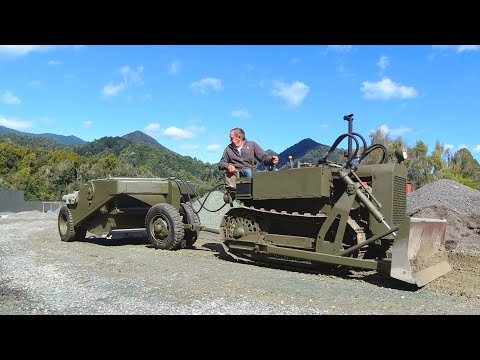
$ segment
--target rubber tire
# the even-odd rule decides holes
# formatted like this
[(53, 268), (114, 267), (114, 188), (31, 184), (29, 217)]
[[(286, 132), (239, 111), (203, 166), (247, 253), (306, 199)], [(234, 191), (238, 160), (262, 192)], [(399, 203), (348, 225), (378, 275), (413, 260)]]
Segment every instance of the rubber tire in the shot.
[(58, 219), (58, 230), (62, 241), (69, 242), (76, 240), (76, 235), (75, 228), (73, 224), (73, 217), (71, 212), (69, 208), (64, 204), (59, 210)]
[[(197, 213), (195, 213), (192, 207), (188, 204), (182, 203), (179, 210), (182, 217), (183, 224), (200, 225), (200, 219)], [(199, 231), (189, 230), (185, 230), (184, 238), (186, 247), (192, 247), (194, 243), (195, 243), (199, 236)]]
[[(148, 239), (155, 248), (166, 250), (177, 250), (181, 247), (184, 236), (184, 230), (182, 221), (182, 217), (177, 209), (171, 205), (166, 203), (160, 203), (151, 207), (147, 213), (145, 221), (145, 226)], [(158, 217), (165, 221), (167, 226), (170, 231), (170, 235), (165, 239), (156, 239), (153, 227), (153, 223)]]

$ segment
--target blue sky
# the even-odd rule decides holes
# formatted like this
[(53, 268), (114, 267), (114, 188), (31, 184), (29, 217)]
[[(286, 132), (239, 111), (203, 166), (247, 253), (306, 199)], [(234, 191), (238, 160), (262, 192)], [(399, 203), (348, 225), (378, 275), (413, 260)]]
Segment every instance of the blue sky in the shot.
[[(0, 125), (26, 132), (74, 135), (88, 142), (106, 136), (121, 136), (137, 130), (143, 131), (171, 150), (211, 163), (217, 163), (229, 140), (229, 129), (242, 126), (248, 139), (257, 141), (263, 148), (280, 152), (307, 137), (328, 146), (347, 129), (346, 114), (354, 113), (353, 129), (368, 138), (369, 132), (380, 128), (394, 138), (401, 135), (410, 147), (422, 139), (432, 151), (436, 140), (455, 151), (466, 146), (480, 162), (480, 143), (478, 115), (480, 111), (480, 45), (329, 45), (147, 45), (38, 46), (34, 45), (0, 45)], [(346, 148), (347, 140), (339, 146)]]

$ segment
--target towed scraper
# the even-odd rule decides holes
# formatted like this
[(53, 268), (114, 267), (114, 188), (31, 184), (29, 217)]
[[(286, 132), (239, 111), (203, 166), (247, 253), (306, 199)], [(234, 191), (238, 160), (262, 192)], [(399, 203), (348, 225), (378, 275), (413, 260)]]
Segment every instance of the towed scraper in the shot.
[(79, 190), (63, 196), (64, 205), (60, 209), (58, 217), (58, 229), (61, 240), (68, 242), (85, 239), (88, 232), (96, 236), (105, 236), (116, 230), (124, 231), (135, 229), (145, 229), (149, 240), (155, 248), (166, 250), (175, 250), (192, 246), (198, 238), (199, 230), (209, 230), (218, 233), (218, 229), (209, 229), (202, 226), (198, 215), (191, 206), (191, 199), (197, 197), (195, 186), (187, 181), (175, 178), (137, 178), (111, 177), (111, 178), (91, 180), (88, 184), (83, 185)]

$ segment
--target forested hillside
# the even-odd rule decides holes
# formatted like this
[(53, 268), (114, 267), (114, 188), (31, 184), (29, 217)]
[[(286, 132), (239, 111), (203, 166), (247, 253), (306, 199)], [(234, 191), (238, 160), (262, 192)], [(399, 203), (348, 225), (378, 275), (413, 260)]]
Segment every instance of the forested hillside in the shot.
[(151, 145), (144, 144), (118, 137), (106, 137), (83, 145), (67, 146), (44, 139), (26, 138), (14, 138), (10, 135), (2, 135), (0, 139), (0, 188), (24, 190), (26, 200), (36, 200), (53, 201), (60, 200), (63, 195), (79, 189), (81, 185), (93, 179), (105, 178), (111, 176), (134, 177), (179, 177), (197, 184), (199, 193), (204, 194), (207, 189), (221, 182), (223, 174), (217, 169), (216, 165), (206, 163), (194, 158), (179, 155), (168, 150), (161, 150)]

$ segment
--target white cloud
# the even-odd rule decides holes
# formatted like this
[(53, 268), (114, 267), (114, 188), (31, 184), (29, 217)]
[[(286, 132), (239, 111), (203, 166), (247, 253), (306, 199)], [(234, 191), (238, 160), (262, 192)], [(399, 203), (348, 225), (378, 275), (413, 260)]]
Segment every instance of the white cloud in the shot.
[(180, 128), (175, 126), (171, 126), (164, 129), (162, 129), (158, 123), (150, 123), (144, 128), (144, 132), (151, 134), (156, 134), (160, 133), (168, 137), (176, 139), (190, 139), (195, 138), (206, 131), (206, 128), (202, 126), (198, 126), (192, 125), (185, 128)]
[(378, 128), (384, 135), (386, 135), (390, 133), (390, 131), (389, 127), (385, 124), (384, 124), (382, 125)]
[(144, 127), (144, 131), (150, 133), (154, 133), (159, 131), (160, 129), (160, 125), (157, 123), (151, 123)]
[(402, 136), (413, 131), (413, 129), (407, 127), (401, 126), (394, 129), (389, 128), (389, 126), (385, 124), (382, 124), (378, 129), (385, 135), (398, 136)]
[(364, 99), (378, 99), (387, 100), (395, 97), (404, 99), (413, 98), (418, 96), (418, 92), (415, 88), (397, 84), (388, 78), (384, 78), (380, 81), (375, 83), (367, 81), (363, 82), (363, 86), (361, 87), (360, 91), (364, 93)]
[(88, 128), (93, 124), (93, 122), (89, 120), (83, 122), (83, 127)]
[(452, 150), (456, 147), (454, 145), (450, 144), (445, 144), (444, 146), (444, 150)]
[(21, 100), (10, 91), (8, 90), (6, 90), (0, 99), (2, 103), (10, 105), (19, 104), (21, 103)]
[(143, 79), (141, 78), (141, 74), (145, 68), (141, 65), (135, 70), (131, 69), (130, 66), (123, 66), (120, 70), (121, 75), (123, 79), (120, 83), (114, 84), (111, 82), (104, 86), (101, 92), (103, 97), (109, 97), (116, 96), (127, 89), (131, 84), (139, 85), (143, 85)]
[(141, 77), (141, 73), (142, 73), (144, 69), (143, 65), (137, 67), (137, 71), (130, 68), (130, 66), (123, 66), (120, 70), (121, 73), (123, 78), (123, 82), (126, 86), (127, 85), (131, 83), (134, 84), (143, 85), (143, 80)]
[(301, 60), (300, 59), (295, 57), (296, 58), (292, 58), (290, 61), (290, 64), (294, 64), (295, 65), (301, 63)]
[(468, 149), (468, 146), (464, 144), (462, 144), (458, 146), (458, 150), (464, 149), (462, 148)]
[(272, 95), (283, 99), (289, 107), (294, 107), (299, 106), (304, 99), (307, 95), (309, 91), (309, 87), (302, 82), (296, 81), (291, 84), (283, 83), (285, 82), (275, 81), (274, 83), (274, 87), (271, 91)]
[(327, 48), (328, 50), (332, 50), (340, 52), (348, 52), (352, 49), (352, 45), (328, 45)]
[(185, 150), (196, 150), (200, 147), (198, 145), (190, 144), (183, 144), (179, 146), (180, 149)]
[(476, 153), (480, 152), (480, 145), (476, 145), (473, 149), (473, 152), (477, 152)]
[(387, 56), (383, 55), (382, 55), (377, 63), (377, 65), (381, 70), (385, 70), (389, 65), (389, 58)]
[(214, 91), (219, 91), (223, 90), (223, 87), (221, 79), (207, 77), (209, 78), (204, 78), (191, 84), (190, 87), (192, 90), (201, 94), (207, 94), (209, 90), (210, 89)]
[(192, 125), (185, 128), (184, 129), (173, 126), (171, 126), (163, 130), (163, 135), (165, 135), (172, 138), (179, 139), (189, 139), (194, 138), (198, 136), (206, 131), (206, 128), (202, 126), (196, 126)]
[(232, 115), (233, 117), (244, 118), (250, 118), (251, 116), (247, 109), (237, 109), (239, 110), (234, 110), (232, 111)]
[(212, 151), (210, 152), (216, 151), (220, 149), (221, 149), (221, 145), (217, 144), (209, 144), (206, 149), (208, 151)]
[(459, 45), (457, 49), (457, 52), (462, 53), (460, 52), (476, 51), (480, 50), (480, 45)]
[(152, 95), (147, 93), (148, 94), (144, 94), (142, 97), (143, 100), (146, 101), (151, 101), (152, 99)]
[(27, 129), (33, 126), (32, 122), (28, 121), (20, 120), (16, 119), (12, 119), (0, 116), (0, 125), (9, 128), (17, 130), (22, 130)]
[(48, 63), (48, 65), (58, 65), (62, 64), (62, 62), (57, 60), (49, 60)]
[(325, 123), (321, 123), (323, 124), (320, 124), (320, 128), (328, 128), (329, 126), (329, 125)]
[(56, 46), (50, 45), (0, 45), (0, 56), (2, 55), (12, 57), (18, 57), (25, 56), (31, 53), (38, 52), (45, 52), (50, 51), (61, 48), (71, 48), (77, 50), (83, 46), (73, 45), (75, 46), (67, 45)]
[(408, 133), (411, 133), (413, 130), (410, 128), (402, 126), (399, 127), (395, 129), (392, 129), (390, 133), (393, 136), (402, 136)]
[(169, 74), (175, 75), (176, 74), (180, 71), (180, 67), (181, 67), (180, 61), (176, 60), (172, 62), (169, 67)]
[(53, 48), (52, 46), (30, 45), (0, 45), (0, 54), (5, 55), (17, 57), (15, 56), (23, 56), (28, 54), (32, 52), (38, 52), (47, 51), (51, 48)]
[(457, 53), (468, 52), (475, 51), (479, 51), (480, 49), (480, 45), (433, 45), (432, 48), (440, 50), (453, 51)]
[(163, 134), (169, 137), (180, 139), (188, 139), (193, 138), (197, 135), (193, 132), (185, 129), (183, 129), (173, 126), (166, 128), (163, 132)]
[(111, 83), (108, 84), (104, 86), (101, 93), (105, 97), (117, 96), (118, 95), (123, 91), (126, 89), (126, 85), (124, 82), (120, 82), (120, 83), (115, 85)]

